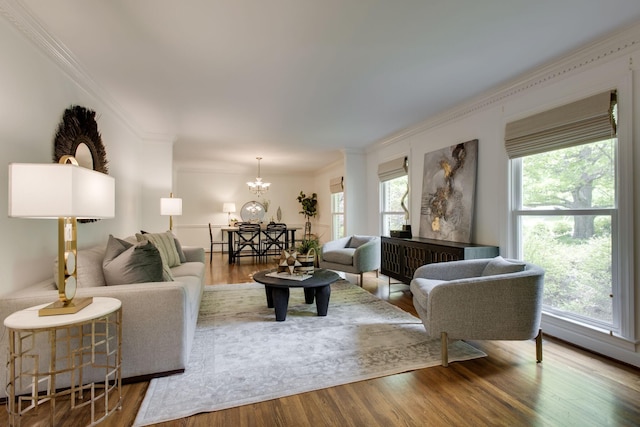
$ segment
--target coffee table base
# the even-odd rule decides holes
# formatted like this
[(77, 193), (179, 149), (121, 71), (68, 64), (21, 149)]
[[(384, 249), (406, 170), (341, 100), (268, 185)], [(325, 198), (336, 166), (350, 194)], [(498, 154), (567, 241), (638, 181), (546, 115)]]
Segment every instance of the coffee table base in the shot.
[[(273, 286), (265, 285), (265, 290), (268, 308), (275, 308), (276, 321), (284, 321), (286, 318), (290, 293), (290, 288), (286, 287)], [(331, 291), (331, 287), (328, 283), (327, 285), (310, 288), (304, 288), (305, 300), (306, 304), (312, 304), (316, 300), (317, 312), (318, 317), (327, 315)]]

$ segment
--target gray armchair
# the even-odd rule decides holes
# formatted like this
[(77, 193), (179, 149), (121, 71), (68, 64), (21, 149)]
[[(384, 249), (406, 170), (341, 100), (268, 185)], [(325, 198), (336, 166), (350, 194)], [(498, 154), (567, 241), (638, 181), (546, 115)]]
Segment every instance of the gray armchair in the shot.
[(504, 340), (524, 340), (536, 338), (536, 357), (538, 362), (542, 362), (542, 334), (540, 326), (543, 292), (544, 270), (536, 265), (516, 260), (507, 260), (500, 257), (486, 259), (477, 259), (428, 264), (418, 268), (410, 285), (414, 305), (429, 335), (441, 337), (442, 353), (442, 366), (448, 366), (448, 339)]
[(363, 272), (375, 271), (377, 278), (381, 260), (381, 245), (380, 237), (376, 236), (367, 236), (353, 235), (325, 243), (321, 249), (319, 257), (319, 267), (327, 269), (359, 274), (359, 283), (361, 287), (363, 283)]

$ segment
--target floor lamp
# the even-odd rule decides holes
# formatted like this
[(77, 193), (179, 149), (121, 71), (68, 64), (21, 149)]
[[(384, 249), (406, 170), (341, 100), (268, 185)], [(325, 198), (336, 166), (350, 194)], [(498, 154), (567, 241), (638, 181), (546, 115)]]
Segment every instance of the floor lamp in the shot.
[(170, 193), (170, 198), (161, 198), (160, 210), (161, 216), (169, 216), (169, 230), (172, 230), (173, 224), (172, 217), (182, 215), (182, 198), (173, 198), (173, 193)]
[(108, 175), (78, 166), (77, 161), (71, 156), (63, 156), (58, 164), (27, 164), (11, 163), (9, 169), (8, 213), (10, 217), (25, 218), (58, 219), (58, 268), (57, 277), (59, 300), (39, 311), (39, 316), (76, 313), (91, 303), (93, 298), (74, 298), (77, 285), (76, 259), (77, 255), (77, 218), (96, 219), (114, 218), (115, 214), (115, 180)]

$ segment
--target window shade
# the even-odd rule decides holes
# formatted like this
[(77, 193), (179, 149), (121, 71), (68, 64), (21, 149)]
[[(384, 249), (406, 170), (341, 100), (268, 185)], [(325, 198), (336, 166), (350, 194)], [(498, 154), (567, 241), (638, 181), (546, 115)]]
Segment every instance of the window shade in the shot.
[(408, 174), (408, 157), (402, 157), (380, 164), (378, 168), (378, 172), (379, 180), (382, 182), (397, 178)]
[(512, 122), (508, 123), (505, 130), (505, 147), (509, 158), (515, 158), (597, 141), (612, 138), (616, 133), (615, 124), (612, 113), (616, 100), (616, 91), (603, 93)]
[(340, 177), (332, 178), (330, 181), (330, 190), (331, 194), (339, 193), (344, 191), (343, 181), (344, 179), (341, 175)]

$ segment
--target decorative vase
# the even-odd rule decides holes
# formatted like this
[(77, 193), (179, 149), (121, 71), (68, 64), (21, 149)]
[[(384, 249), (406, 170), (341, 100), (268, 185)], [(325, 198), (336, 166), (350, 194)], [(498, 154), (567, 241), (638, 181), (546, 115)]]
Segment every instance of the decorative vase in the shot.
[(312, 248), (305, 254), (298, 254), (297, 259), (301, 265), (301, 266), (296, 267), (295, 271), (298, 273), (305, 274), (313, 275), (314, 271), (315, 262), (316, 256), (316, 252), (314, 248)]

